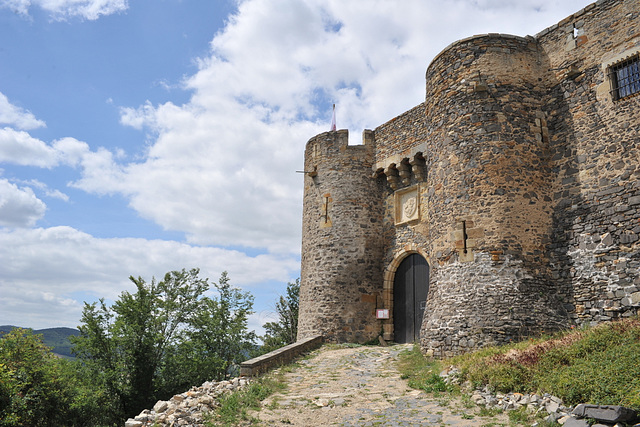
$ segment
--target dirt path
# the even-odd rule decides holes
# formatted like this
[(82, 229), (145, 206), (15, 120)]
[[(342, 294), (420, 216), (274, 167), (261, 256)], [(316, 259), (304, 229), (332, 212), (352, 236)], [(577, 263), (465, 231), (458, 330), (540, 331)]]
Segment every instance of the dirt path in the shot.
[(457, 426), (508, 425), (507, 417), (503, 415), (492, 417), (481, 417), (477, 406), (449, 396), (436, 396), (409, 388), (406, 380), (401, 379), (396, 364), (399, 353), (410, 349), (410, 345), (396, 345), (388, 347), (353, 347), (325, 346), (291, 367), (284, 368), (284, 377), (288, 387), (286, 391), (272, 396), (264, 401), (262, 409), (251, 414), (267, 426), (283, 425), (302, 426), (433, 426), (452, 425)]

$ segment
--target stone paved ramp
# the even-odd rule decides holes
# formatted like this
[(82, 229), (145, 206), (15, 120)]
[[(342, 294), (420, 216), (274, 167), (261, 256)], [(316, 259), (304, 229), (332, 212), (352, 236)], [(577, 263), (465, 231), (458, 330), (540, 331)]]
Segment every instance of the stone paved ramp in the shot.
[(327, 346), (315, 351), (307, 358), (283, 370), (288, 387), (284, 392), (273, 395), (264, 401), (262, 409), (251, 414), (268, 426), (365, 426), (457, 426), (508, 425), (507, 417), (503, 415), (489, 418), (480, 416), (475, 405), (463, 404), (460, 399), (444, 396), (436, 396), (409, 388), (406, 380), (401, 379), (396, 364), (400, 352), (411, 350), (411, 345), (397, 345), (388, 347), (353, 347)]

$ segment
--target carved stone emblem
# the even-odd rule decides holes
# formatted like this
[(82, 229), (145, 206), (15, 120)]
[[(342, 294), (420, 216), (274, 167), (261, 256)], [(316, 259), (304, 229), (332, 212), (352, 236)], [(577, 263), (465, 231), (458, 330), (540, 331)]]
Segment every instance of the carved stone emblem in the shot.
[(405, 200), (403, 204), (404, 216), (407, 218), (411, 218), (415, 215), (417, 208), (417, 202), (416, 197), (410, 197)]
[(396, 225), (402, 224), (420, 219), (420, 210), (419, 189), (418, 185), (410, 188), (404, 189), (396, 192), (394, 197), (395, 201), (395, 206), (396, 216), (395, 220)]

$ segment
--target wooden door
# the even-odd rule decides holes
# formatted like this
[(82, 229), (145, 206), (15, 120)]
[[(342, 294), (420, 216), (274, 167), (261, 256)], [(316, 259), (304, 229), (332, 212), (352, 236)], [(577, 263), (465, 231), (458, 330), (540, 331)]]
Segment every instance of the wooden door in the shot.
[(419, 254), (411, 254), (402, 261), (395, 274), (394, 281), (394, 307), (393, 311), (394, 323), (394, 337), (396, 342), (401, 343), (410, 343), (419, 340), (420, 330), (427, 299), (429, 282), (429, 266), (425, 259)]

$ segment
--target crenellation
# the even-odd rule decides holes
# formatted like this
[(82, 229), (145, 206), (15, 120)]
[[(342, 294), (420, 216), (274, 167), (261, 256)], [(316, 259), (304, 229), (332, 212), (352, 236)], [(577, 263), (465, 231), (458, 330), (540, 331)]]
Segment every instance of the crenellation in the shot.
[[(300, 324), (301, 337), (321, 333), (331, 341), (367, 341), (379, 335), (388, 340), (399, 339), (396, 306), (401, 298), (410, 298), (403, 287), (406, 283), (427, 288), (426, 300), (416, 301), (417, 337), (425, 353), (441, 357), (578, 325), (610, 321), (635, 315), (640, 307), (640, 104), (638, 93), (617, 100), (610, 67), (640, 54), (640, 4), (635, 0), (604, 0), (588, 6), (531, 38), (489, 33), (456, 41), (439, 53), (427, 67), (425, 102), (373, 130), (364, 131), (362, 146), (347, 146), (347, 131), (329, 132), (310, 139), (305, 154), (305, 170), (316, 173), (305, 176)], [(426, 261), (420, 277), (411, 276), (408, 259)], [(390, 318), (375, 318), (376, 309), (390, 310)], [(326, 216), (332, 220), (328, 226), (321, 222)]]

